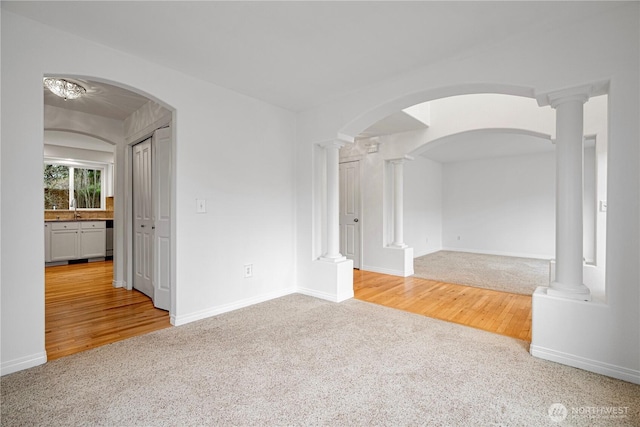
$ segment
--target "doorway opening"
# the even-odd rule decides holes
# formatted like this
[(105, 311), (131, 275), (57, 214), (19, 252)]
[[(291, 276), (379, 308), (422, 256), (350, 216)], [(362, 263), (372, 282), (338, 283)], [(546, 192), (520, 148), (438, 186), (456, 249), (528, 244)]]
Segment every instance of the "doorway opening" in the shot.
[[(133, 255), (132, 206), (131, 146), (143, 136), (172, 122), (173, 113), (150, 98), (117, 85), (92, 79), (72, 79), (86, 89), (86, 96), (77, 99), (62, 100), (43, 87), (44, 97), (45, 158), (57, 168), (72, 167), (66, 172), (67, 184), (52, 185), (48, 196), (59, 196), (53, 203), (45, 201), (45, 261), (50, 262), (45, 269), (45, 342), (49, 360), (122, 339), (170, 326), (171, 289), (172, 277), (171, 225), (173, 199), (170, 190), (163, 198), (165, 208), (163, 241), (167, 262), (162, 283), (166, 291), (162, 310), (157, 309), (149, 297), (133, 289), (132, 270), (134, 264)], [(166, 153), (164, 170), (171, 170), (172, 135), (170, 131), (164, 145)], [(171, 189), (173, 178), (167, 174), (162, 179), (167, 189)], [(85, 172), (85, 182), (77, 171)], [(68, 203), (59, 203), (67, 197)], [(66, 185), (71, 189), (58, 189)]]

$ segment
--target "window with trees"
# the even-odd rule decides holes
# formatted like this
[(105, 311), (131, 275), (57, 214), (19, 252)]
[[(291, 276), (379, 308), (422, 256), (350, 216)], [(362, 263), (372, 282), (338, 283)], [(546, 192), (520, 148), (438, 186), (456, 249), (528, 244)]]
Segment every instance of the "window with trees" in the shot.
[(44, 168), (44, 209), (57, 209), (68, 210), (71, 205), (71, 201), (75, 199), (75, 207), (78, 209), (103, 209), (102, 184), (103, 172), (103, 168), (89, 166), (85, 167), (76, 165), (72, 166), (63, 164), (49, 163), (45, 163)]

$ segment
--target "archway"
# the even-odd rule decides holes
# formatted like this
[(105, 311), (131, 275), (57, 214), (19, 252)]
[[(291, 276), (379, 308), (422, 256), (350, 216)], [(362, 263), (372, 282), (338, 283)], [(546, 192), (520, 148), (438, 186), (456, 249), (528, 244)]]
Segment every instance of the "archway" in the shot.
[[(113, 216), (114, 227), (113, 264), (114, 270), (112, 287), (132, 290), (132, 219), (131, 208), (132, 204), (131, 183), (131, 146), (150, 135), (157, 129), (171, 124), (176, 111), (148, 94), (125, 85), (105, 79), (83, 76), (72, 76), (73, 80), (79, 82), (88, 89), (83, 105), (73, 105), (71, 101), (65, 101), (63, 105), (45, 102), (44, 115), (44, 130), (54, 130), (89, 136), (102, 140), (114, 146), (114, 172), (113, 195), (115, 200)], [(170, 301), (167, 308), (171, 314), (174, 310), (175, 280), (170, 279), (167, 284), (170, 288)], [(175, 278), (175, 251), (171, 252), (167, 270)], [(175, 197), (172, 191), (167, 198), (173, 210)], [(175, 176), (169, 176), (167, 181), (174, 189)], [(170, 230), (171, 242), (175, 241), (175, 225)], [(171, 127), (174, 137), (170, 140), (175, 141), (175, 125)], [(173, 170), (171, 166), (163, 170)], [(175, 157), (169, 153), (170, 159)]]
[[(548, 126), (535, 126), (536, 122), (529, 126), (519, 125), (510, 129), (504, 127), (504, 123), (490, 123), (485, 126), (479, 126), (471, 120), (461, 126), (453, 132), (443, 132), (438, 129), (432, 129), (422, 132), (420, 143), (407, 143), (408, 136), (394, 138), (387, 136), (379, 137), (383, 145), (390, 145), (395, 142), (403, 143), (405, 150), (399, 149), (395, 151), (387, 149), (385, 154), (388, 159), (395, 158), (405, 155), (415, 156), (421, 155), (430, 150), (434, 150), (452, 136), (462, 136), (482, 133), (507, 134), (526, 136), (538, 139), (551, 147), (550, 141), (555, 139), (555, 113), (547, 110), (553, 116)], [(489, 88), (494, 94), (507, 95), (523, 98), (532, 105), (532, 110), (541, 111), (535, 99), (535, 93), (533, 89), (523, 88), (514, 88), (510, 86), (475, 85), (458, 88), (435, 89), (404, 97), (375, 108), (360, 116), (341, 128), (339, 134), (343, 135), (357, 137), (358, 133), (368, 128), (378, 119), (407, 106), (416, 99), (436, 101), (442, 98), (435, 98), (435, 94), (445, 94), (449, 100), (454, 98), (451, 94), (461, 95), (476, 94), (485, 94)], [(387, 196), (378, 201), (380, 205), (392, 199), (384, 189), (378, 192)], [(386, 207), (376, 218), (387, 216), (392, 209)], [(386, 233), (388, 228), (383, 221), (376, 225)], [(377, 241), (384, 240), (384, 235), (375, 237)], [(381, 254), (385, 249), (379, 247), (375, 249)], [(402, 271), (400, 262), (395, 271)], [(603, 132), (606, 143), (606, 127)], [(555, 224), (555, 214), (551, 222)], [(384, 171), (387, 176), (391, 175), (388, 171)], [(386, 186), (391, 188), (391, 184), (387, 182)], [(369, 186), (372, 180), (367, 179)], [(382, 168), (382, 162), (377, 166)], [(553, 253), (548, 257), (553, 259)], [(373, 216), (369, 212), (369, 219)]]

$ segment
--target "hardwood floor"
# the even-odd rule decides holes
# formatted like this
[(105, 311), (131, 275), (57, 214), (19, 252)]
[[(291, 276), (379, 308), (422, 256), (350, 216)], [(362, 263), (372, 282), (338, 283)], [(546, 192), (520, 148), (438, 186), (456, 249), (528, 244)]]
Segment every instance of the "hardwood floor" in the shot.
[(356, 299), (391, 307), (512, 337), (531, 342), (531, 296), (515, 294), (440, 282), (411, 277), (406, 278), (358, 270), (354, 270), (354, 290)]
[(103, 345), (166, 328), (170, 326), (168, 312), (154, 308), (153, 304), (147, 296), (135, 290), (131, 291), (112, 287), (113, 267), (112, 261), (90, 263), (50, 267), (45, 267), (45, 342), (48, 361)]
[[(168, 312), (154, 308), (150, 299), (141, 293), (112, 287), (112, 261), (51, 267), (45, 268), (45, 339), (48, 361), (92, 348), (166, 328), (170, 326)], [(356, 298), (362, 300), (477, 328), (527, 341), (531, 341), (531, 297), (410, 277), (405, 278), (364, 271), (354, 270), (354, 289)]]

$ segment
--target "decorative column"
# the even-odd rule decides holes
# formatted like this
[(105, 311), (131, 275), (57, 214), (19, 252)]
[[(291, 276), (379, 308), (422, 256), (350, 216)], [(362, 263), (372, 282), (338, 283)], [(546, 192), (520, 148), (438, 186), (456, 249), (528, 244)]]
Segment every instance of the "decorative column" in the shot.
[(340, 253), (339, 204), (339, 151), (345, 144), (343, 141), (335, 140), (320, 145), (325, 149), (326, 157), (326, 236), (327, 245), (326, 253), (322, 255), (321, 260), (331, 262), (340, 262), (347, 259)]
[(403, 226), (403, 195), (404, 191), (403, 180), (404, 173), (403, 168), (405, 161), (409, 160), (413, 160), (413, 158), (406, 155), (400, 158), (389, 160), (393, 168), (393, 211), (394, 215), (393, 242), (390, 246), (396, 248), (405, 248), (408, 246), (404, 243)]
[(591, 299), (590, 290), (583, 283), (583, 160), (584, 153), (583, 140), (583, 105), (589, 98), (590, 92), (583, 88), (579, 90), (559, 92), (547, 96), (549, 105), (556, 110), (556, 276), (546, 294), (573, 299), (587, 301)]

